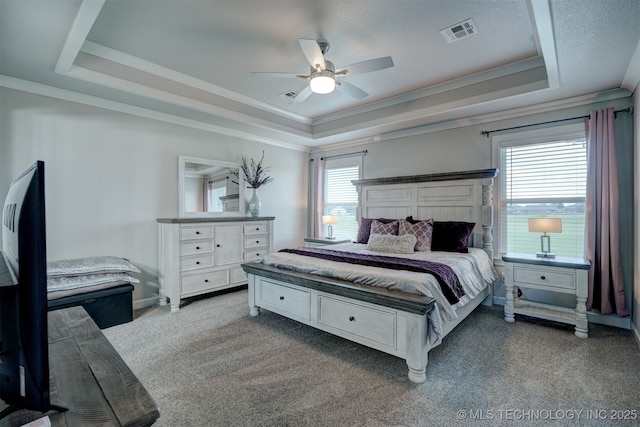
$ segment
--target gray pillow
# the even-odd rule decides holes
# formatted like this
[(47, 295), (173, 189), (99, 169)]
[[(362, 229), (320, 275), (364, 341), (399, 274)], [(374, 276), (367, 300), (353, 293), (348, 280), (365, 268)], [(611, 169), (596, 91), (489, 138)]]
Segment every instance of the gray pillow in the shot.
[(367, 245), (367, 249), (374, 251), (405, 254), (413, 253), (417, 240), (416, 236), (412, 234), (406, 234), (402, 236), (398, 236), (389, 234), (382, 235), (380, 234), (370, 234), (369, 240)]
[(48, 278), (71, 276), (90, 275), (105, 273), (116, 273), (120, 272), (131, 273), (140, 273), (140, 270), (127, 260), (123, 258), (112, 256), (98, 256), (94, 257), (89, 257), (47, 262), (47, 274)]

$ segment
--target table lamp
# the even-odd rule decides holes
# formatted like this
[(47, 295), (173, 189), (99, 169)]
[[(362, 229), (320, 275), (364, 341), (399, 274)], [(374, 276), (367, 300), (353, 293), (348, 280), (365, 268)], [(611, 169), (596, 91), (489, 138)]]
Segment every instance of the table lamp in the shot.
[(338, 222), (338, 216), (336, 215), (323, 215), (322, 218), (322, 223), (328, 225), (328, 235), (326, 238), (331, 240), (335, 239), (332, 234), (332, 224), (337, 224)]
[(559, 218), (528, 218), (528, 226), (529, 232), (542, 232), (541, 241), (541, 251), (536, 254), (537, 257), (544, 258), (555, 258), (555, 254), (550, 252), (550, 237), (547, 233), (562, 233), (562, 220)]

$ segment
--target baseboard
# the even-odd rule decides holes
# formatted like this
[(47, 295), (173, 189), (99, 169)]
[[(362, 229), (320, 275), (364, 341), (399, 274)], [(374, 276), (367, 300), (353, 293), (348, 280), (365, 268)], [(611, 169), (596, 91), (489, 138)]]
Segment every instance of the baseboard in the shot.
[(156, 295), (155, 297), (151, 297), (143, 299), (133, 301), (133, 309), (135, 310), (152, 306), (156, 305), (158, 302), (158, 298)]
[(625, 329), (630, 330), (632, 329), (631, 317), (625, 317), (621, 318), (614, 315), (604, 315), (597, 312), (587, 312), (587, 316), (588, 322), (611, 326)]
[(635, 324), (632, 324), (631, 330), (637, 344), (640, 350), (640, 331), (636, 328)]

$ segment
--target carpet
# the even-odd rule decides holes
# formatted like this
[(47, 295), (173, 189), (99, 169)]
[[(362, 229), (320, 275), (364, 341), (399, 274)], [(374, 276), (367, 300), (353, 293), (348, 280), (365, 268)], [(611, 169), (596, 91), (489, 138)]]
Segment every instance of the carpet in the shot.
[(175, 313), (160, 305), (137, 313), (135, 320), (103, 331), (159, 405), (161, 415), (156, 426), (409, 426), (524, 425), (638, 425), (640, 414), (640, 351), (630, 331), (590, 324), (590, 338), (585, 340), (574, 337), (571, 327), (518, 317), (515, 324), (504, 323), (501, 306), (480, 307), (456, 328), (441, 345), (430, 352), (426, 384), (413, 384), (408, 380), (406, 363), (401, 359), (345, 340), (266, 311), (254, 318), (248, 316), (247, 293), (245, 289), (208, 298), (191, 300)]

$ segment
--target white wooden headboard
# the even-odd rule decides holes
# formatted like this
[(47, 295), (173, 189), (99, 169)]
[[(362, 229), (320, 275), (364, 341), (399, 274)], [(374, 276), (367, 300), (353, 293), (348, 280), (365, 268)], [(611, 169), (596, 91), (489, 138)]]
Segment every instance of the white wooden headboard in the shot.
[(456, 221), (475, 222), (471, 245), (485, 250), (493, 261), (493, 182), (498, 173), (497, 169), (478, 170), (410, 176), (354, 180), (359, 196), (358, 218), (405, 218), (412, 215), (414, 219), (427, 219), (432, 218), (437, 221)]

